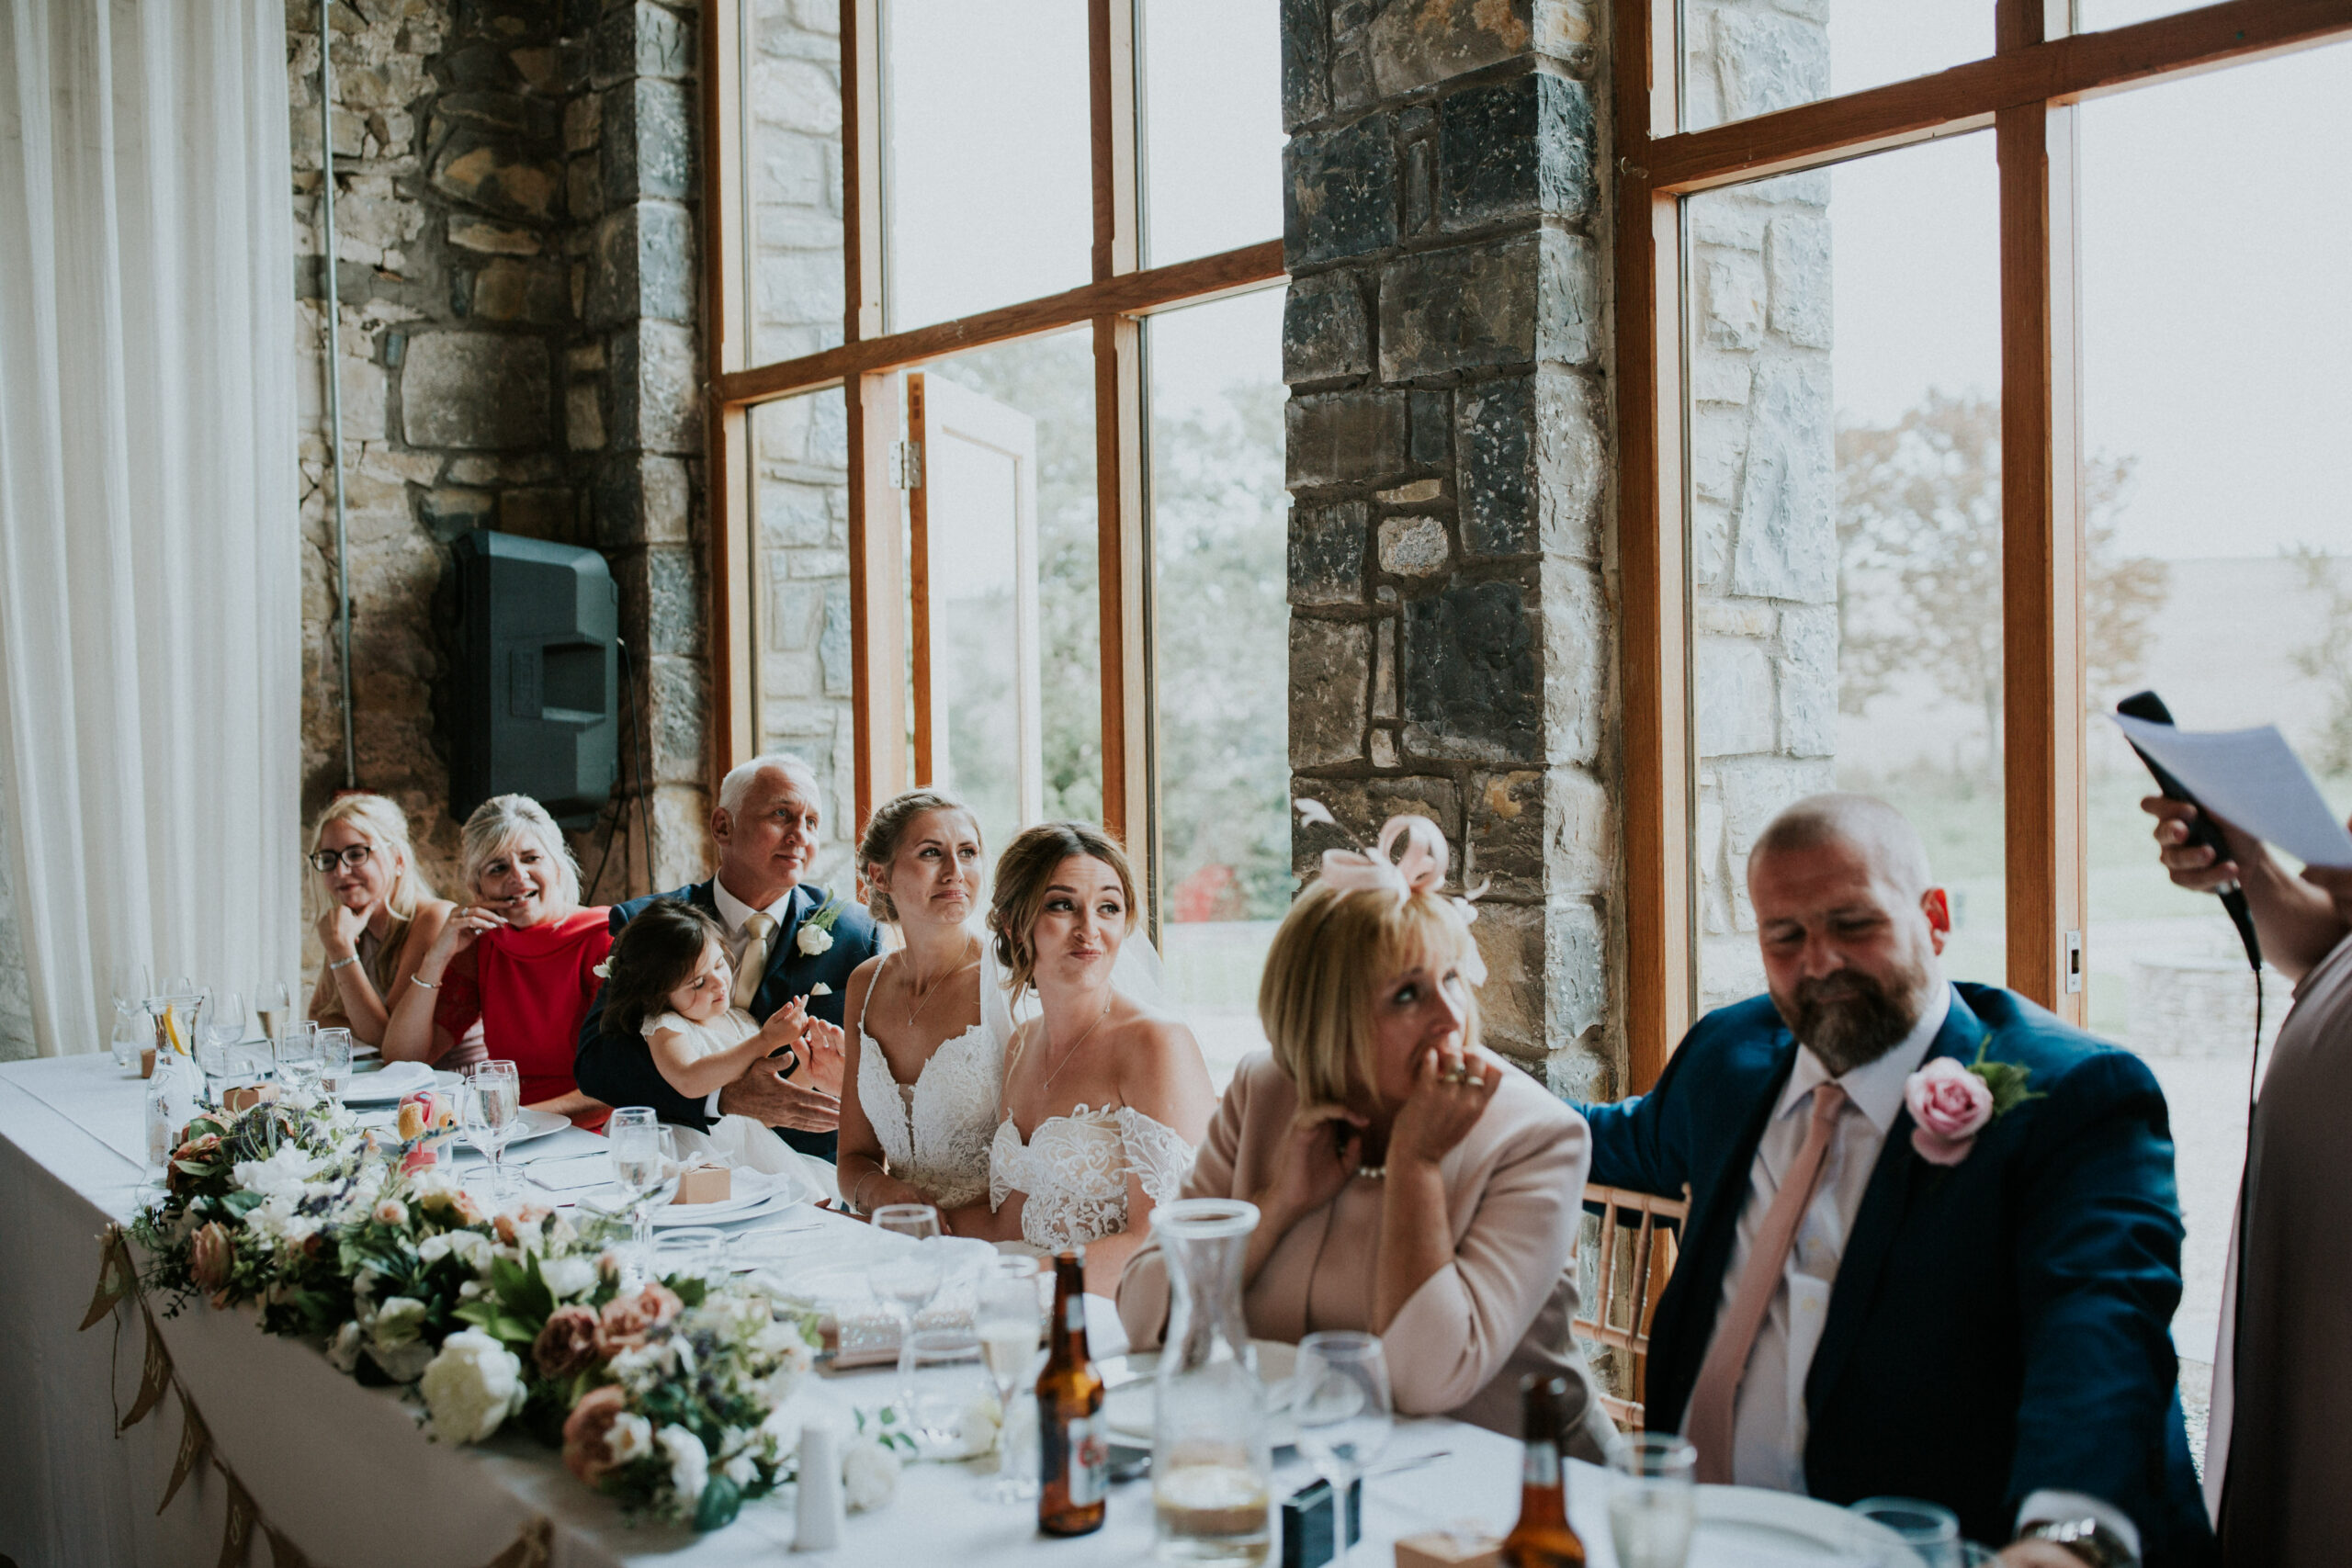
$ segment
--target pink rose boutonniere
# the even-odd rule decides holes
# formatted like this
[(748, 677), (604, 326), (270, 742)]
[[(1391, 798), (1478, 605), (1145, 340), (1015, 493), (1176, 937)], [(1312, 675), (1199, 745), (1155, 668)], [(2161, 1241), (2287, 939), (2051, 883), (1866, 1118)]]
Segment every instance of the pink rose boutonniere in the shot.
[(1932, 1058), (1905, 1081), (1905, 1100), (1916, 1124), (1911, 1137), (1914, 1149), (1925, 1160), (1940, 1167), (1957, 1166), (1972, 1152), (1976, 1136), (1989, 1122), (2029, 1100), (2042, 1098), (2026, 1087), (2030, 1069), (2021, 1066), (1987, 1060), (1984, 1046), (1980, 1047), (1974, 1063), (1964, 1066), (1951, 1057)]

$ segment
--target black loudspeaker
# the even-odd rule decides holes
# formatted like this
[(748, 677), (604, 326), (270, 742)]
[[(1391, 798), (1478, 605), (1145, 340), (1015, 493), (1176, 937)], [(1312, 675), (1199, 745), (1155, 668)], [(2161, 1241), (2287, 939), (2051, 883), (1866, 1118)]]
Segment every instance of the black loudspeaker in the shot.
[(565, 828), (587, 827), (610, 796), (618, 768), (618, 594), (604, 557), (592, 550), (477, 529), (456, 540), (457, 580), (451, 806), (460, 821), (489, 796), (513, 792), (533, 796)]

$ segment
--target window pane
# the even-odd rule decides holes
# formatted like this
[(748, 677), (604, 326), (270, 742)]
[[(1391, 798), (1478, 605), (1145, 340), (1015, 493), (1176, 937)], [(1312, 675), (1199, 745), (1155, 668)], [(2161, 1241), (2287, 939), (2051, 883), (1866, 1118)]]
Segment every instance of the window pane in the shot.
[(1687, 202), (1693, 723), (1698, 813), (1693, 857), (1699, 1006), (1712, 1009), (1764, 988), (1744, 869), (1754, 837), (1783, 803), (1832, 786), (1877, 793), (1904, 810), (1926, 837), (1935, 873), (1951, 892), (1956, 930), (1943, 960), (1951, 976), (1999, 982), (2005, 973), (2003, 795), (2000, 779), (2000, 562), (1996, 182), (1990, 135), (1978, 134), (1695, 197)]
[(1243, 1055), (1265, 1046), (1255, 1007), (1266, 949), (1290, 898), (1292, 884), (1288, 819), (1286, 535), (1281, 339), (1283, 291), (1276, 288), (1148, 319), (1154, 647), (1157, 694), (1161, 939), (1171, 1000), (1192, 1023), (1220, 1088)]
[(843, 339), (844, 297), (839, 39), (831, 8), (796, 7), (767, 1), (741, 6), (744, 38), (744, 243), (749, 265), (741, 266), (749, 331), (749, 365), (768, 364), (837, 346)]
[(1991, 0), (1836, 0), (1786, 8), (1775, 0), (1681, 0), (1681, 127), (1695, 130), (1928, 73), (1987, 55), (1994, 50), (1994, 9)]
[[(1102, 796), (1094, 405), (1090, 329), (1082, 328), (970, 352), (926, 367), (925, 487), (931, 536), (934, 755), (945, 759), (944, 781), (972, 795), (991, 859), (1018, 828), (1041, 818), (1101, 820)], [(1026, 531), (1034, 530), (1034, 557), (1008, 567), (1001, 553)], [(1036, 624), (1033, 646), (1018, 621), (1022, 593), (1030, 594)], [(1024, 764), (1035, 779), (1032, 808), (1021, 806)], [(1035, 451), (1026, 492), (1018, 470), (1027, 451)], [(1024, 702), (1035, 727), (1034, 744), (1024, 739)]]
[(828, 888), (846, 889), (854, 879), (851, 853), (855, 823), (851, 606), (847, 571), (847, 455), (844, 392), (839, 388), (769, 401), (750, 409), (752, 663), (754, 732), (758, 749), (797, 754), (814, 769), (823, 787), (821, 845), (808, 874)]
[[(2336, 261), (2352, 243), (2352, 196), (2341, 175), (2352, 156), (2352, 51), (2340, 45), (2086, 102), (2080, 110), (2085, 433), (2090, 551), (2086, 648), (2091, 712), (2149, 687), (2192, 729), (2277, 724), (2301, 754), (2340, 814), (2352, 803), (2352, 522), (2342, 506), (2342, 433), (2352, 421), (2352, 315)], [(2091, 1026), (2148, 1059), (2171, 1103), (2188, 1243), (2176, 1338), (2186, 1359), (2211, 1358), (2244, 1143), (2255, 989), (2235, 935), (2213, 898), (2173, 888), (2156, 863), (2137, 798), (2153, 791), (2145, 773), (2107, 722), (2087, 722), (2089, 907), (2086, 948)], [(2161, 209), (2186, 189), (2199, 192), (2195, 223), (2165, 222)], [(2289, 999), (2283, 977), (2270, 976), (2267, 1023), (2274, 1031)]]
[(1281, 117), (1278, 8), (1263, 0), (1137, 0), (1137, 25), (1142, 100), (1146, 265), (1159, 265), (1279, 237), (1283, 229), (1281, 161), (1284, 137)]
[(882, 0), (885, 182), (888, 225), (885, 271), (886, 314), (894, 332), (1076, 288), (1091, 277), (1091, 191), (1087, 23), (1083, 0)]

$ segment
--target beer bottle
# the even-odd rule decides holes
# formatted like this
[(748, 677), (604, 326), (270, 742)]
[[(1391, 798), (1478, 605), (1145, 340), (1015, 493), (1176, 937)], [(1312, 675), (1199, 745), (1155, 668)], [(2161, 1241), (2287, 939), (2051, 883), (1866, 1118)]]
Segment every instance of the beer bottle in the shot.
[(1055, 1291), (1049, 1354), (1036, 1385), (1042, 1470), (1038, 1525), (1049, 1536), (1079, 1536), (1101, 1529), (1106, 1518), (1108, 1442), (1101, 1425), (1104, 1386), (1088, 1355), (1081, 1251), (1063, 1251), (1055, 1258)]
[(1585, 1548), (1568, 1523), (1561, 1435), (1568, 1392), (1566, 1378), (1558, 1375), (1531, 1374), (1521, 1379), (1524, 1445), (1521, 1507), (1518, 1520), (1500, 1548), (1500, 1561), (1508, 1568), (1582, 1568), (1587, 1561)]

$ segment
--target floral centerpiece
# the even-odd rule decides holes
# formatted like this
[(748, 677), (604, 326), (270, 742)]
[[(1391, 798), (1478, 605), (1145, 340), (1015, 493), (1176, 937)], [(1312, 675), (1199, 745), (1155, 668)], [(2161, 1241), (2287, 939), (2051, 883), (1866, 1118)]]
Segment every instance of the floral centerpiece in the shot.
[(812, 1359), (813, 1326), (746, 1285), (682, 1274), (628, 1285), (609, 1244), (619, 1224), (532, 1207), (488, 1215), (445, 1168), (412, 1158), (432, 1126), (434, 1107), (402, 1107), (398, 1126), (408, 1153), (389, 1158), (346, 1110), (301, 1096), (237, 1112), (209, 1111), (186, 1125), (166, 1166), (164, 1195), (130, 1228), (146, 1258), (142, 1280), (171, 1316), (199, 1301), (217, 1308), (254, 1304), (266, 1331), (317, 1339), (334, 1366), (364, 1382), (411, 1391), (435, 1438), (481, 1443), (513, 1423), (562, 1453), (571, 1472), (629, 1509), (711, 1529), (793, 1474), (794, 1447), (775, 1414)]

